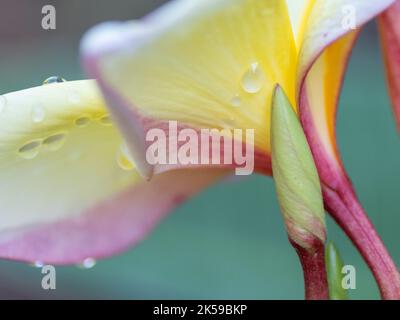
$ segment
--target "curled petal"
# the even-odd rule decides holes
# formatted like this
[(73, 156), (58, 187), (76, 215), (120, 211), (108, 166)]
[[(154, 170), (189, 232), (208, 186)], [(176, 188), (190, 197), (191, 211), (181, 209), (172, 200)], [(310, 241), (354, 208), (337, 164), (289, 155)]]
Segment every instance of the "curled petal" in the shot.
[(303, 39), (304, 35), (305, 27), (307, 23), (307, 20), (313, 7), (315, 0), (286, 0), (287, 5), (294, 35), (297, 49), (301, 46)]
[[(315, 0), (305, 23), (302, 41), (299, 55), (298, 84), (302, 83), (307, 73), (319, 55), (331, 44), (343, 36), (349, 33), (354, 32), (367, 22), (383, 11), (395, 1), (393, 0), (365, 1), (366, 0)], [(299, 85), (297, 90), (301, 90), (301, 85)]]
[[(349, 236), (358, 248), (371, 269), (379, 285), (382, 297), (388, 299), (398, 299), (400, 294), (400, 276), (390, 256), (358, 201), (350, 181), (344, 169), (336, 146), (335, 123), (335, 118), (338, 99), (346, 64), (353, 44), (358, 33), (358, 29), (349, 32), (343, 36), (347, 32), (341, 27), (340, 10), (343, 5), (352, 6), (356, 14), (355, 27), (359, 26), (388, 7), (394, 1), (317, 1), (311, 13), (300, 54), (299, 80), (300, 117), (316, 163), (322, 183), (325, 206), (328, 211)], [(327, 13), (319, 16), (314, 10)]]
[[(298, 74), (299, 89), (299, 108), (300, 118), (315, 159), (322, 182), (324, 187), (336, 191), (340, 189), (351, 189), (351, 185), (343, 168), (336, 142), (335, 124), (339, 95), (350, 53), (360, 30), (360, 26), (389, 6), (394, 1), (346, 1), (316, 1), (312, 9), (305, 28), (304, 39), (300, 50)], [(343, 29), (343, 20), (344, 14), (343, 7), (355, 14), (354, 30)], [(347, 193), (353, 194), (353, 191)]]
[(164, 216), (190, 197), (228, 173), (220, 170), (189, 170), (171, 171), (157, 176), (149, 183), (141, 181), (118, 193), (75, 215), (66, 215), (60, 220), (46, 222), (42, 221), (29, 226), (20, 226), (1, 233), (0, 240), (0, 256), (8, 259), (56, 264), (68, 264), (79, 263), (88, 258), (102, 258), (116, 254), (138, 243), (149, 233)]
[(362, 25), (393, 3), (393, 0), (375, 1), (357, 1), (341, 0), (339, 1), (315, 1), (304, 28), (303, 42), (300, 48), (298, 74), (298, 93), (300, 118), (310, 144), (323, 184), (334, 190), (341, 184), (350, 186), (342, 165), (336, 143), (335, 122), (339, 96), (350, 53)]
[(158, 220), (181, 202), (217, 179), (222, 173), (218, 170), (204, 172), (191, 170), (161, 174), (150, 183), (144, 182), (135, 169), (128, 152), (122, 147), (123, 139), (111, 121), (94, 81), (75, 81), (63, 83), (56, 83), (11, 93), (1, 96), (2, 112), (0, 119), (0, 191), (1, 214), (0, 225), (0, 257), (28, 261), (39, 261), (57, 264), (76, 263), (88, 257), (99, 258), (121, 250), (143, 238)]
[(301, 92), (300, 103), (300, 116), (317, 164), (320, 163), (319, 167), (322, 178), (326, 184), (332, 185), (336, 179), (337, 172), (342, 173), (342, 167), (336, 143), (336, 114), (338, 103), (339, 95), (348, 61), (352, 49), (358, 33), (356, 31), (350, 33), (327, 47), (324, 52), (316, 61), (310, 70), (305, 81)]
[[(89, 74), (98, 79), (109, 106), (125, 135), (131, 137), (131, 147), (136, 150), (143, 150), (143, 133), (154, 127), (163, 128), (167, 120), (177, 120), (180, 126), (195, 128), (230, 128), (255, 129), (255, 148), (261, 156), (263, 165), (269, 162), (269, 126), (271, 97), (274, 85), (279, 82), (294, 103), (294, 84), (293, 79), (296, 63), (296, 49), (288, 10), (285, 1), (244, 0), (178, 0), (169, 3), (138, 22), (120, 23), (107, 23), (96, 27), (84, 37), (81, 48), (84, 64)], [(135, 162), (145, 163), (144, 154), (134, 154)], [(145, 177), (151, 175), (152, 168), (145, 168), (142, 173)], [(141, 134), (136, 130), (140, 126)]]

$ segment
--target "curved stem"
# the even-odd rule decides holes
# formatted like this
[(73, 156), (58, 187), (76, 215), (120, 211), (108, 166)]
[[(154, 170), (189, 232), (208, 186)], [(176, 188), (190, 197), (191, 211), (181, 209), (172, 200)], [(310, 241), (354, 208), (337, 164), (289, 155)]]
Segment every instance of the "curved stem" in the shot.
[(334, 190), (324, 185), (323, 188), (323, 193), (326, 209), (350, 238), (361, 254), (370, 268), (377, 282), (383, 299), (400, 299), (400, 275), (393, 261), (383, 243), (372, 224), (366, 215), (357, 198), (349, 181), (348, 180), (338, 186)]
[(363, 210), (355, 194), (350, 181), (345, 173), (341, 160), (339, 158), (332, 158), (327, 152), (314, 123), (313, 117), (309, 107), (308, 98), (306, 94), (301, 94), (301, 107), (300, 118), (310, 146), (311, 148), (322, 184), (322, 190), (326, 209), (341, 227), (356, 246), (370, 268), (378, 284), (383, 299), (400, 299), (400, 278), (399, 273), (396, 267), (379, 236)]
[(300, 260), (303, 269), (305, 289), (305, 298), (308, 300), (329, 300), (329, 291), (325, 263), (325, 251), (324, 244), (318, 239), (316, 239), (313, 246), (313, 250), (308, 250), (300, 246), (294, 242), (290, 241), (293, 247), (295, 248)]

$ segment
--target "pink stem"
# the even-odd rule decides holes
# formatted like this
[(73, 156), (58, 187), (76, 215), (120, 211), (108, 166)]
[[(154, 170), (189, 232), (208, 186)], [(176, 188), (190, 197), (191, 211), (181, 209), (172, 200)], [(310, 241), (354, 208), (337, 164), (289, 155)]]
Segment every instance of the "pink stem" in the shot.
[(291, 241), (291, 243), (296, 250), (300, 260), (303, 269), (305, 289), (305, 298), (308, 300), (329, 300), (329, 294), (327, 278), (325, 264), (325, 248), (323, 243), (318, 239), (314, 241), (313, 250), (311, 251), (304, 248)]
[(310, 111), (307, 95), (302, 93), (301, 98), (301, 109), (300, 116), (303, 127), (312, 151), (322, 184), (322, 190), (326, 209), (341, 227), (356, 246), (370, 268), (378, 284), (383, 299), (400, 299), (400, 278), (399, 273), (384, 245), (362, 208), (356, 196), (351, 183), (347, 176), (339, 158), (335, 159), (328, 155), (321, 140), (314, 124), (314, 120)]
[(377, 282), (383, 299), (400, 299), (400, 275), (395, 265), (383, 243), (364, 211), (359, 202), (348, 179), (346, 178), (347, 182), (339, 184), (334, 190), (324, 185), (323, 188), (323, 193), (326, 209), (346, 233), (356, 246), (370, 268)]

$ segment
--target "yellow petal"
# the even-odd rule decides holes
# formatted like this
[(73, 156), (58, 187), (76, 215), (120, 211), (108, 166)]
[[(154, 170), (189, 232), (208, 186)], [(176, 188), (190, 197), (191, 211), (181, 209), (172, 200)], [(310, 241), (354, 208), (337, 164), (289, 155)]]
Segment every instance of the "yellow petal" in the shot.
[[(381, 289), (382, 298), (394, 299), (398, 296), (399, 290), (398, 271), (372, 226), (358, 200), (338, 154), (334, 132), (335, 116), (339, 93), (346, 63), (352, 44), (360, 26), (389, 6), (394, 1), (339, 1), (317, 1), (310, 16), (306, 29), (304, 41), (300, 53), (300, 61), (298, 81), (301, 84), (306, 76), (305, 86), (297, 88), (300, 94), (300, 117), (316, 163), (322, 184), (325, 208), (338, 223), (360, 251), (373, 273)], [(354, 25), (357, 29), (338, 41), (337, 39), (349, 32), (348, 28), (343, 28), (347, 23), (342, 24), (345, 13), (355, 13)], [(384, 265), (385, 271), (380, 270)], [(364, 238), (365, 233), (370, 236)]]
[[(85, 36), (82, 45), (83, 58), (89, 74), (98, 79), (116, 119), (126, 136), (137, 136), (138, 122), (147, 129), (146, 125), (169, 120), (176, 120), (183, 126), (198, 128), (255, 128), (255, 147), (267, 155), (270, 149), (268, 134), (269, 130), (270, 106), (273, 87), (277, 83), (284, 87), (294, 105), (294, 79), (296, 63), (296, 51), (291, 24), (285, 1), (241, 0), (202, 0), (190, 1), (173, 1), (139, 22), (131, 23), (109, 23), (96, 27)], [(136, 163), (145, 163), (143, 158), (134, 157)], [(129, 117), (137, 119), (128, 123)], [(141, 149), (136, 144), (133, 149)]]
[(223, 175), (226, 171), (214, 170), (183, 170), (159, 175), (149, 183), (142, 180), (136, 171), (119, 132), (110, 119), (95, 81), (73, 81), (45, 85), (0, 96), (1, 102), (0, 127), (0, 201), (1, 205), (0, 234), (0, 256), (25, 261), (37, 260), (55, 263), (69, 263), (81, 261), (87, 257), (102, 257), (121, 250), (143, 238), (159, 219), (183, 201)]
[(354, 1), (346, 0), (334, 1), (315, 1), (305, 25), (302, 43), (299, 54), (299, 64), (297, 81), (298, 85), (296, 89), (299, 94), (300, 104), (300, 112), (303, 124), (308, 135), (314, 154), (318, 144), (318, 152), (325, 154), (321, 158), (329, 157), (333, 161), (332, 165), (337, 167), (341, 166), (336, 146), (335, 127), (336, 111), (341, 87), (350, 52), (362, 25), (389, 6), (394, 0), (372, 1)]
[(313, 6), (316, 0), (286, 0), (287, 5), (292, 25), (293, 32), (295, 37), (297, 48), (299, 48), (302, 42), (304, 34), (306, 23)]
[(79, 214), (82, 210), (88, 208), (111, 194), (122, 190), (138, 178), (136, 172), (122, 170), (117, 164), (117, 155), (122, 139), (115, 126), (110, 124), (108, 114), (94, 81), (74, 81), (70, 82), (51, 84), (7, 94), (1, 96), (3, 106), (0, 118), (0, 194), (3, 212), (0, 225), (0, 231), (21, 226), (57, 220), (67, 215)]
[[(192, 1), (176, 0), (164, 6), (139, 22), (119, 23), (106, 23), (94, 28), (84, 38), (82, 44), (83, 60), (89, 74), (98, 79), (109, 106), (130, 146), (139, 171), (146, 177), (150, 177), (153, 169), (145, 160), (145, 132), (154, 127), (165, 128), (168, 120), (177, 120), (182, 127), (207, 128), (230, 128), (255, 129), (255, 149), (264, 156), (262, 162), (267, 163), (270, 151), (269, 127), (270, 123), (270, 105), (273, 86), (277, 83), (287, 92), (291, 104), (297, 110), (301, 89), (308, 71), (324, 49), (344, 35), (353, 32), (351, 28), (358, 27), (387, 7), (394, 0), (387, 0), (371, 2), (342, 0), (338, 1), (324, 0), (281, 1), (245, 0), (200, 0)], [(309, 98), (321, 103), (316, 116), (328, 119), (317, 125), (326, 126), (321, 134), (331, 151), (336, 148), (332, 139), (334, 122), (332, 114), (336, 107), (332, 101), (325, 106), (325, 100), (335, 100), (340, 86), (335, 84), (329, 93), (325, 93), (325, 68), (319, 75), (309, 76), (317, 79), (314, 97)], [(345, 69), (340, 64), (333, 73), (331, 82), (336, 83)], [(344, 62), (339, 56), (337, 61)]]
[(350, 52), (356, 39), (358, 32), (351, 32), (328, 47), (313, 65), (306, 78), (304, 92), (301, 94), (306, 97), (313, 127), (316, 131), (317, 136), (315, 136), (314, 141), (319, 140), (330, 157), (336, 159), (338, 153), (336, 149), (336, 136), (335, 132), (336, 116), (336, 112), (340, 91)]
[(300, 90), (300, 86), (307, 72), (314, 62), (326, 47), (341, 37), (359, 28), (368, 21), (373, 18), (388, 7), (395, 0), (364, 1), (366, 0), (316, 0), (311, 8), (304, 25), (304, 30), (302, 33), (302, 42), (300, 47), (299, 58), (298, 76), (297, 78), (298, 90)]

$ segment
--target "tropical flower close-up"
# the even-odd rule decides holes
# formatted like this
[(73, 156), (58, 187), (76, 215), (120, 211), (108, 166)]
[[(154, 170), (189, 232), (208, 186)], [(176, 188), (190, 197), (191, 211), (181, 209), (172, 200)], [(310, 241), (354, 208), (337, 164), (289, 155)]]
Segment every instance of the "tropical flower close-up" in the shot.
[[(93, 4), (89, 12), (54, 0), (54, 5), (31, 7), (43, 14), (37, 22), (37, 41), (17, 40), (13, 34), (35, 32), (26, 21), (19, 31), (4, 29), (3, 53), (0, 106), (0, 194), (2, 209), (0, 224), (0, 258), (12, 261), (22, 268), (31, 265), (64, 268), (69, 265), (107, 263), (138, 251), (130, 260), (127, 276), (136, 273), (142, 292), (165, 287), (151, 298), (185, 297), (339, 300), (354, 296), (360, 298), (400, 299), (399, 246), (398, 227), (398, 164), (390, 154), (398, 155), (395, 125), (400, 122), (400, 0), (175, 0), (154, 2), (121, 0), (113, 4)], [(182, 243), (193, 252), (203, 243), (204, 254), (191, 254), (177, 263), (182, 269), (168, 275), (166, 260), (180, 255), (177, 249), (162, 243)], [(250, 285), (245, 294), (231, 282), (222, 280), (225, 273), (261, 287), (271, 287), (269, 294)], [(225, 252), (236, 249), (237, 260), (216, 260), (212, 252), (217, 245)], [(197, 292), (178, 284), (184, 272), (188, 281), (200, 276)], [(281, 290), (272, 283), (287, 278), (290, 284), (298, 277), (298, 292), (289, 284)], [(274, 261), (274, 268), (263, 270), (261, 256)], [(195, 270), (213, 267), (213, 279)], [(154, 255), (150, 260), (145, 248), (153, 240)], [(4, 267), (13, 279), (12, 263), (3, 261)], [(379, 126), (390, 131), (387, 139), (378, 133)], [(112, 265), (113, 274), (119, 274), (121, 265), (115, 261)], [(203, 211), (209, 211), (210, 225), (202, 219)], [(103, 283), (104, 290), (118, 291), (115, 284), (109, 286)], [(380, 120), (390, 109), (391, 101), (393, 117)], [(231, 236), (223, 235), (226, 229), (237, 227)], [(178, 283), (165, 289), (168, 277)], [(203, 242), (198, 242), (190, 226), (200, 234)], [(219, 228), (217, 211), (222, 211), (223, 217)], [(45, 64), (65, 67), (45, 69)], [(42, 71), (48, 79), (37, 78)], [(30, 78), (18, 80), (25, 72)], [(239, 192), (227, 196), (237, 186)], [(364, 104), (355, 110), (351, 105)], [(137, 298), (149, 297), (138, 293)]]

